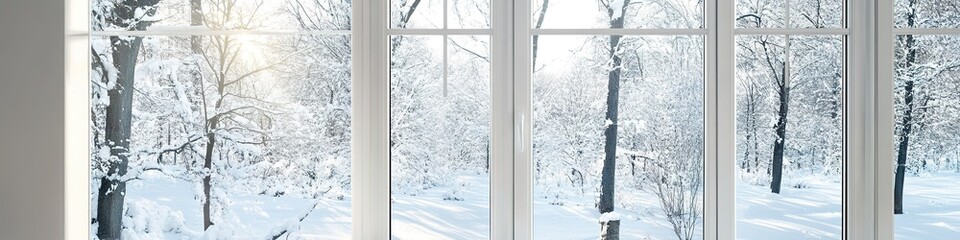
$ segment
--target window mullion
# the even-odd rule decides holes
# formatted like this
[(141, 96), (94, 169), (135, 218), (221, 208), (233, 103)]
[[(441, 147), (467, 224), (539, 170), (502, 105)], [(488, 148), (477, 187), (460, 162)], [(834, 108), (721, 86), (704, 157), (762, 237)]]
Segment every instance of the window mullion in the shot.
[(845, 239), (875, 239), (874, 211), (875, 197), (873, 189), (873, 164), (875, 159), (871, 151), (872, 147), (873, 122), (869, 121), (872, 114), (874, 101), (871, 97), (874, 89), (872, 79), (874, 68), (873, 43), (871, 23), (872, 11), (866, 1), (854, 0), (846, 4), (847, 8), (845, 16), (846, 26), (851, 32), (845, 39), (845, 55), (844, 66), (845, 70), (844, 97), (844, 130), (845, 162), (844, 235)]
[[(719, 125), (715, 124), (718, 118), (718, 96), (719, 72), (716, 67), (719, 59), (717, 50), (719, 33), (717, 29), (718, 25), (719, 10), (717, 1), (707, 1), (705, 16), (707, 34), (705, 44), (705, 66), (706, 70), (704, 100), (705, 108), (704, 131), (705, 135), (704, 190), (704, 216), (704, 239), (711, 240), (719, 240), (718, 224), (721, 220), (718, 210), (718, 189), (718, 144), (718, 129)], [(732, 30), (727, 34), (732, 34)]]
[(715, 28), (717, 33), (715, 51), (717, 59), (714, 65), (708, 67), (715, 67), (717, 76), (714, 88), (708, 90), (708, 94), (712, 93), (714, 97), (707, 97), (715, 101), (715, 119), (707, 122), (708, 129), (713, 128), (714, 138), (707, 138), (715, 141), (707, 145), (714, 148), (716, 154), (715, 163), (716, 204), (715, 209), (717, 215), (716, 226), (716, 239), (736, 239), (735, 218), (735, 207), (736, 183), (735, 178), (736, 166), (735, 141), (736, 137), (735, 128), (735, 90), (735, 47), (734, 22), (727, 19), (735, 19), (735, 0), (718, 0)]
[(490, 239), (514, 239), (515, 200), (514, 183), (514, 153), (515, 149), (514, 126), (514, 88), (512, 75), (514, 68), (514, 53), (511, 28), (513, 21), (511, 15), (512, 1), (502, 0), (492, 0), (491, 5), (491, 49), (490, 76), (491, 86), (490, 90), (491, 114), (491, 152), (492, 156), (490, 182)]
[(353, 30), (353, 91), (352, 95), (353, 109), (353, 142), (352, 146), (353, 176), (353, 228), (353, 239), (388, 239), (390, 235), (390, 213), (389, 196), (390, 192), (389, 165), (389, 88), (388, 67), (384, 59), (388, 59), (387, 38), (386, 31), (388, 19), (388, 1), (355, 1), (354, 5)]
[(894, 159), (889, 147), (894, 145), (894, 121), (895, 117), (894, 110), (894, 37), (893, 33), (894, 27), (894, 0), (878, 0), (876, 4), (876, 18), (875, 27), (876, 31), (873, 37), (876, 42), (875, 54), (876, 60), (874, 97), (875, 105), (873, 118), (875, 125), (871, 130), (874, 137), (873, 148), (873, 161), (874, 178), (869, 180), (873, 180), (874, 194), (874, 233), (877, 240), (890, 240), (894, 239), (893, 208), (893, 187)]
[[(511, 28), (507, 31), (512, 31), (512, 36), (506, 41), (512, 41), (512, 57), (514, 64), (512, 73), (513, 85), (513, 112), (517, 115), (513, 119), (517, 127), (514, 131), (520, 141), (512, 154), (514, 162), (513, 176), (514, 196), (514, 239), (521, 240), (533, 239), (533, 197), (532, 140), (532, 90), (531, 39), (531, 1), (513, 1), (512, 11), (506, 11), (505, 14), (512, 14)], [(511, 6), (503, 6), (510, 9)]]

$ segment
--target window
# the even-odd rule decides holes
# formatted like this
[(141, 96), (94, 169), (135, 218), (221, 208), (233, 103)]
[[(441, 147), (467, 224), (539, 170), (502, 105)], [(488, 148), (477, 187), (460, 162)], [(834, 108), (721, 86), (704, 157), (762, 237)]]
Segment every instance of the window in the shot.
[(960, 64), (956, 61), (960, 47), (960, 31), (956, 31), (960, 23), (957, 19), (960, 4), (953, 1), (929, 1), (894, 1), (885, 3), (892, 7), (892, 34), (878, 36), (890, 44), (882, 63), (892, 67), (882, 73), (892, 77), (882, 79), (888, 88), (881, 88), (885, 102), (893, 106), (883, 106), (893, 113), (877, 117), (889, 121), (883, 134), (892, 134), (892, 138), (882, 143), (893, 148), (877, 148), (887, 150), (879, 164), (886, 169), (891, 169), (883, 176), (893, 181), (882, 181), (878, 183), (883, 189), (882, 193), (893, 193), (881, 197), (888, 201), (892, 200), (892, 209), (883, 209), (888, 217), (892, 212), (892, 231), (895, 239), (928, 239), (960, 235), (960, 230), (956, 229), (960, 202), (955, 199), (959, 189), (948, 183), (957, 181), (960, 152), (956, 147), (960, 141), (960, 110), (956, 107), (960, 101)]
[(797, 1), (737, 0), (736, 33), (736, 201), (737, 239), (768, 239), (780, 236), (792, 236), (805, 239), (827, 238), (834, 239), (843, 237), (845, 165), (844, 142), (845, 71), (846, 34), (843, 1)]
[(90, 172), (91, 231), (100, 239), (135, 238), (227, 238), (246, 237), (345, 238), (351, 235), (351, 76), (350, 1), (246, 1), (224, 0), (160, 1), (91, 1), (90, 136)]
[(704, 234), (704, 137), (705, 53), (704, 4), (699, 1), (608, 2), (564, 1), (533, 1), (529, 39), (530, 43), (531, 91), (526, 92), (532, 99), (532, 141), (531, 146), (532, 162), (533, 239), (597, 238), (599, 226), (603, 236), (618, 236), (625, 239), (702, 239)]
[(471, 0), (407, 1), (391, 1), (391, 18), (389, 59), (380, 60), (390, 64), (390, 124), (391, 238), (396, 239), (488, 239), (490, 231), (490, 171), (491, 161), (490, 128), (491, 122), (490, 63), (492, 59), (489, 53), (490, 39), (489, 1)]
[(69, 179), (87, 183), (88, 219), (75, 219), (93, 238), (446, 239), (819, 239), (932, 239), (960, 235), (956, 181), (960, 167), (960, 61), (960, 4), (945, 0), (856, 0), (598, 0), (594, 1), (422, 0), (361, 1), (339, 0), (190, 0), (144, 1), (89, 0), (82, 53), (84, 57), (86, 117), (85, 167), (86, 179)]

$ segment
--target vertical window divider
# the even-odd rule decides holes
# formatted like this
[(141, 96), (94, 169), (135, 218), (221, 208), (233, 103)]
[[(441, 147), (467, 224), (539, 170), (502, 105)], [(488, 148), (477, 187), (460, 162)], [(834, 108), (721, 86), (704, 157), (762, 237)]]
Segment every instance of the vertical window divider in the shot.
[(875, 147), (873, 141), (875, 135), (873, 130), (874, 82), (875, 59), (873, 55), (874, 48), (873, 29), (873, 6), (866, 0), (849, 0), (844, 6), (843, 23), (850, 33), (844, 37), (845, 54), (844, 65), (843, 103), (844, 109), (843, 127), (844, 135), (844, 179), (843, 236), (847, 239), (876, 239), (874, 220), (876, 199), (874, 193), (874, 171), (875, 159), (872, 151)]
[(875, 206), (873, 210), (875, 214), (875, 232), (877, 240), (892, 240), (894, 236), (893, 201), (893, 186), (894, 157), (889, 148), (894, 145), (895, 138), (894, 89), (894, 51), (895, 47), (894, 38), (894, 0), (878, 0), (876, 4), (876, 31), (873, 36), (876, 42), (875, 55), (876, 66), (875, 73), (876, 79), (874, 91), (875, 100), (874, 119), (875, 125), (872, 131), (876, 141), (873, 145), (875, 180)]
[(490, 239), (524, 239), (517, 236), (516, 231), (521, 230), (515, 225), (516, 207), (517, 192), (515, 187), (516, 181), (514, 176), (516, 164), (515, 154), (517, 150), (515, 146), (515, 113), (514, 106), (516, 97), (514, 93), (515, 84), (514, 74), (516, 62), (523, 62), (514, 58), (515, 54), (512, 27), (514, 20), (512, 12), (514, 2), (506, 0), (491, 0), (491, 10), (490, 19), (492, 32), (490, 36), (491, 55), (490, 70), (491, 136), (491, 140), (490, 201)]
[(716, 20), (716, 28), (717, 35), (715, 48), (717, 59), (715, 65), (717, 77), (716, 86), (711, 90), (715, 95), (715, 104), (715, 121), (707, 124), (712, 124), (715, 134), (714, 143), (710, 145), (716, 148), (716, 194), (717, 234), (716, 239), (736, 239), (736, 191), (735, 170), (736, 165), (735, 142), (731, 140), (736, 138), (735, 127), (735, 109), (735, 47), (734, 23), (735, 15), (735, 0), (718, 0)]
[[(508, 74), (512, 74), (513, 101), (511, 105), (515, 114), (520, 114), (525, 117), (517, 121), (518, 130), (514, 128), (515, 134), (529, 137), (521, 138), (518, 149), (514, 149), (512, 153), (513, 165), (513, 176), (512, 180), (514, 199), (514, 224), (513, 239), (522, 240), (533, 239), (533, 178), (531, 142), (532, 137), (532, 92), (531, 39), (531, 1), (499, 1), (510, 3), (502, 5), (506, 14), (512, 15), (511, 27), (502, 29), (508, 29), (510, 37), (504, 40), (513, 44), (508, 55), (514, 62), (512, 71)], [(509, 16), (500, 16), (504, 18)]]
[(354, 16), (352, 25), (353, 91), (352, 97), (353, 107), (352, 169), (353, 215), (352, 234), (354, 239), (390, 239), (390, 223), (389, 120), (389, 65), (379, 62), (389, 58), (388, 39), (387, 31), (389, 19), (389, 1), (355, 1), (353, 7)]
[(92, 217), (89, 191), (91, 178), (90, 167), (90, 149), (89, 145), (91, 112), (90, 103), (90, 35), (90, 5), (88, 1), (66, 1), (65, 22), (64, 71), (65, 75), (64, 84), (64, 166), (64, 213), (63, 217), (64, 239), (71, 240), (87, 240), (91, 235), (90, 221)]
[(704, 158), (704, 216), (704, 239), (711, 240), (720, 239), (718, 224), (722, 220), (719, 216), (719, 208), (718, 162), (718, 146), (716, 145), (719, 141), (716, 122), (718, 118), (718, 86), (720, 77), (717, 65), (719, 61), (718, 54), (718, 22), (719, 14), (718, 1), (706, 1), (704, 17), (705, 27), (708, 31), (705, 41), (705, 65), (704, 114), (704, 131), (705, 135), (704, 142), (705, 153)]

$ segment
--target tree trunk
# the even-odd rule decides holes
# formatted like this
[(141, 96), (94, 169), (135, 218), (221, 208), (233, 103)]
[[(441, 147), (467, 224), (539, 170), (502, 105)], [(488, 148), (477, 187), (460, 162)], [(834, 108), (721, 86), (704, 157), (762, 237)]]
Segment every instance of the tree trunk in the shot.
[(599, 206), (601, 213), (611, 212), (614, 210), (615, 178), (614, 180), (615, 173), (617, 138), (618, 102), (620, 75), (619, 65), (621, 61), (620, 57), (616, 56), (615, 52), (621, 36), (610, 36), (611, 50), (611, 55), (613, 55), (613, 68), (608, 75), (608, 88), (606, 116), (607, 125), (604, 132), (605, 139), (604, 144), (604, 158), (601, 176), (601, 192)]
[[(622, 36), (618, 35), (611, 35), (609, 41), (609, 52), (612, 62), (611, 69), (608, 73), (608, 87), (606, 117), (606, 121), (607, 125), (604, 132), (605, 137), (604, 146), (604, 158), (601, 175), (601, 190), (600, 199), (598, 204), (599, 212), (602, 214), (614, 211), (616, 163), (617, 134), (618, 124), (618, 100), (619, 96), (622, 60), (618, 52)], [(612, 6), (608, 6), (608, 14), (610, 17), (610, 28), (623, 28), (624, 22), (623, 15), (630, 0), (625, 0), (619, 9), (613, 9)], [(601, 238), (606, 240), (610, 239), (614, 240), (619, 239), (619, 221), (610, 221), (606, 222), (601, 222)]]
[[(760, 158), (759, 153), (760, 146), (759, 145), (759, 139), (755, 138), (753, 142), (753, 164), (752, 168), (754, 168), (754, 171), (759, 171)], [(751, 132), (752, 131), (753, 132), (753, 136), (758, 136), (756, 132), (756, 129), (757, 125), (755, 119), (753, 125)]]
[[(203, 26), (203, 21), (202, 0), (190, 0), (191, 6), (191, 26)], [(195, 36), (191, 36), (191, 48), (194, 54), (201, 54), (202, 40), (201, 36), (193, 35)]]
[[(903, 194), (908, 151), (910, 136), (912, 132), (913, 118), (913, 112), (914, 92), (913, 94), (914, 81), (907, 79), (904, 89), (904, 110), (901, 124), (902, 130), (898, 143), (897, 161), (895, 177), (894, 198), (894, 214), (903, 214)], [(907, 65), (912, 65), (915, 57), (915, 51), (910, 49), (907, 58)], [(906, 35), (908, 45), (912, 45), (913, 37), (909, 35)]]
[(894, 199), (894, 214), (903, 214), (903, 195), (905, 176), (906, 164), (910, 135), (912, 131), (912, 116), (913, 88), (914, 82), (908, 80), (905, 87), (905, 99), (904, 103), (905, 105), (904, 116), (902, 120), (902, 132), (899, 138), (897, 156), (897, 162), (895, 176)]
[[(913, 118), (913, 109), (914, 95), (913, 90), (915, 82), (911, 78), (907, 78), (904, 88), (904, 110), (901, 124), (902, 130), (898, 143), (897, 156), (897, 162), (895, 175), (894, 198), (894, 214), (903, 214), (903, 194), (908, 151), (910, 136), (912, 132)], [(903, 68), (908, 69), (912, 67), (916, 61), (915, 38), (911, 35), (904, 35), (904, 46), (907, 51), (905, 62)], [(916, 0), (911, 0), (909, 3), (910, 12), (907, 16), (907, 22), (910, 27), (914, 27), (915, 12), (914, 8)]]
[(211, 218), (211, 176), (213, 172), (212, 167), (212, 159), (214, 147), (216, 143), (215, 135), (212, 130), (216, 128), (217, 122), (216, 117), (210, 120), (211, 131), (207, 134), (207, 143), (205, 151), (204, 166), (203, 191), (204, 195), (203, 208), (203, 216), (204, 230), (206, 230), (213, 225)]
[(486, 143), (486, 151), (485, 156), (486, 160), (485, 167), (487, 173), (491, 172), (490, 171), (490, 163), (491, 157), (490, 152), (491, 148), (489, 139)]
[[(219, 127), (220, 119), (219, 115), (214, 115), (208, 120), (207, 125), (209, 127), (207, 130), (207, 144), (205, 150), (204, 167), (203, 190), (204, 194), (203, 211), (204, 231), (214, 224), (211, 219), (211, 177), (214, 171), (212, 165), (213, 157), (213, 153), (216, 143), (216, 137), (215, 130)], [(217, 92), (220, 97), (213, 108), (219, 110), (223, 104), (222, 100), (223, 100), (225, 84), (224, 79), (227, 74), (222, 74), (217, 78), (221, 80), (218, 83)]]
[(142, 38), (137, 37), (130, 40), (124, 40), (119, 37), (111, 37), (111, 43), (114, 47), (113, 56), (114, 67), (118, 70), (116, 86), (108, 91), (110, 103), (106, 108), (105, 132), (106, 146), (110, 148), (111, 157), (108, 161), (108, 169), (107, 176), (101, 178), (101, 184), (98, 191), (98, 201), (97, 218), (98, 224), (97, 236), (101, 239), (120, 239), (125, 191), (126, 183), (119, 179), (127, 173), (128, 163), (129, 139), (131, 134), (132, 106), (136, 63)]
[[(532, 35), (532, 58), (531, 56), (532, 63), (532, 71), (536, 71), (537, 66), (536, 65), (539, 43), (539, 35)], [(549, 0), (543, 0), (541, 6), (537, 20), (535, 24), (534, 28), (537, 29), (541, 28), (542, 26), (549, 3)]]
[(619, 239), (619, 230), (620, 220), (610, 220), (612, 221), (605, 222), (601, 222), (601, 238), (599, 239)]
[(776, 126), (775, 125), (777, 138), (774, 144), (774, 147), (772, 163), (772, 172), (771, 189), (772, 193), (780, 193), (781, 188), (783, 165), (783, 159), (785, 143), (785, 138), (788, 112), (788, 108), (790, 88), (788, 78), (787, 69), (783, 67), (782, 77), (779, 88), (779, 101), (778, 120)]
[[(142, 41), (142, 37), (124, 38), (114, 36), (110, 38), (112, 49), (113, 64), (117, 71), (116, 85), (108, 91), (110, 103), (106, 108), (104, 129), (105, 146), (110, 148), (110, 159), (106, 160), (107, 166), (107, 176), (100, 178), (101, 184), (98, 190), (98, 204), (96, 216), (98, 224), (97, 235), (101, 240), (121, 239), (122, 221), (126, 183), (120, 179), (127, 173), (132, 118), (133, 94), (137, 60)], [(110, 24), (133, 30), (143, 30), (152, 23), (133, 20), (144, 15), (151, 16), (155, 15), (155, 10), (137, 11), (157, 4), (160, 0), (146, 0), (140, 1), (117, 3), (113, 7), (113, 15), (105, 20)]]
[[(751, 149), (745, 147), (744, 152), (744, 157), (741, 163), (741, 169), (742, 169), (749, 173), (751, 170), (749, 164)], [(751, 135), (748, 133), (746, 137), (746, 142), (748, 145), (751, 141)]]

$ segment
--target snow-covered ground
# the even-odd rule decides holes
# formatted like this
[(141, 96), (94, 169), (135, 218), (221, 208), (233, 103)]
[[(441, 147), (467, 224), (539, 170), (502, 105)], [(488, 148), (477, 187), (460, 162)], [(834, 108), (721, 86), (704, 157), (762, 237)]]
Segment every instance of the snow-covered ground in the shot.
[(763, 240), (776, 239), (780, 240), (797, 239), (840, 239), (842, 235), (842, 184), (828, 181), (805, 181), (805, 188), (795, 188), (784, 184), (780, 194), (771, 193), (768, 185), (755, 185), (740, 181), (737, 185), (736, 205), (737, 221), (737, 238), (747, 240)]
[[(217, 223), (206, 234), (202, 230), (202, 210), (199, 201), (194, 198), (194, 184), (148, 172), (141, 180), (131, 182), (127, 190), (127, 213), (133, 217), (125, 217), (124, 224), (129, 227), (135, 226), (135, 230), (128, 229), (123, 232), (124, 239), (269, 239), (273, 232), (284, 229), (294, 229), (288, 239), (349, 239), (351, 234), (351, 206), (349, 197), (342, 200), (325, 200), (319, 201), (295, 197), (247, 196), (230, 196), (231, 204), (228, 208), (228, 222)], [(299, 216), (310, 210), (314, 203), (318, 203), (316, 207), (297, 228), (296, 223)]]
[[(486, 175), (474, 176), (466, 176), (462, 175), (450, 183), (457, 188), (447, 187), (431, 188), (415, 196), (394, 193), (391, 205), (391, 234), (393, 239), (489, 239), (489, 179)], [(452, 196), (463, 200), (443, 200)], [(455, 188), (459, 193), (453, 193)]]
[[(294, 224), (298, 216), (309, 210), (316, 200), (293, 197), (247, 196), (232, 196), (228, 222), (217, 224), (214, 230), (203, 234), (199, 202), (194, 199), (193, 184), (160, 176), (148, 176), (144, 180), (132, 182), (128, 189), (128, 216), (124, 224), (135, 229), (125, 231), (125, 239), (264, 239), (279, 229), (294, 229), (288, 239), (349, 239), (351, 232), (350, 197), (343, 200), (322, 200), (298, 227)], [(768, 187), (738, 183), (737, 222), (739, 239), (838, 239), (841, 233), (841, 200), (839, 184), (826, 182), (821, 183), (813, 182), (806, 188), (784, 188), (781, 195), (769, 193)], [(488, 237), (489, 226), (488, 199), (489, 184), (486, 176), (468, 177), (458, 195), (463, 201), (445, 200), (453, 192), (448, 188), (432, 188), (416, 196), (395, 195), (392, 204), (392, 231), (394, 239), (483, 239)], [(908, 177), (905, 195), (905, 214), (896, 216), (896, 239), (944, 239), (960, 235), (960, 173), (933, 177)], [(600, 217), (592, 203), (594, 195), (567, 198), (564, 205), (552, 205), (548, 199), (534, 198), (534, 234), (537, 239), (595, 239), (600, 230), (596, 219)], [(676, 239), (671, 227), (658, 211), (656, 199), (644, 193), (631, 193), (617, 198), (627, 205), (618, 204), (617, 212), (621, 215), (621, 233), (624, 239)]]
[(909, 239), (923, 240), (938, 239), (960, 239), (960, 174), (953, 173), (951, 174), (941, 174), (937, 176), (906, 177), (904, 192), (904, 214), (895, 216), (894, 220), (896, 240)]

